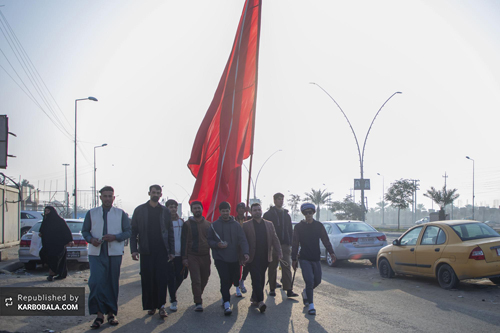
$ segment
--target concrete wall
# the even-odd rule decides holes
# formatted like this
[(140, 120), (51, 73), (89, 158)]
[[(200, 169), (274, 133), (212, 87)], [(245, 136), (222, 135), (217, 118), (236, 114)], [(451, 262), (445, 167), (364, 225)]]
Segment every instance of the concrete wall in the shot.
[(4, 185), (0, 185), (0, 204), (2, 208), (0, 210), (0, 248), (7, 246), (14, 245), (18, 243), (20, 239), (20, 213), (19, 190), (15, 188)]

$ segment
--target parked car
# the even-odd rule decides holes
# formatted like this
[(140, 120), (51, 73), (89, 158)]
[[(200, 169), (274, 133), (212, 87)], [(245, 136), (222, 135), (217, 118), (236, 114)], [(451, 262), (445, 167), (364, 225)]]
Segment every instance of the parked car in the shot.
[(21, 211), (21, 221), (20, 225), (21, 235), (24, 235), (30, 229), (39, 221), (43, 220), (43, 212), (33, 211)]
[(386, 235), (382, 232), (377, 231), (373, 226), (361, 221), (338, 220), (334, 221), (323, 222), (336, 256), (336, 260), (331, 258), (330, 254), (326, 250), (321, 241), (320, 242), (321, 258), (326, 260), (327, 264), (332, 267), (338, 266), (339, 261), (353, 259), (369, 259), (375, 265), (378, 251), (383, 247), (387, 245), (387, 240)]
[(493, 229), (498, 232), (500, 232), (500, 222), (492, 221), (485, 221), (484, 223), (491, 227)]
[(385, 278), (390, 278), (397, 274), (417, 275), (432, 277), (436, 277), (441, 287), (445, 289), (456, 288), (461, 280), (468, 279), (489, 278), (494, 284), (500, 284), (500, 235), (485, 223), (469, 220), (449, 220), (447, 221), (437, 221), (413, 227), (389, 245), (380, 250), (377, 257), (377, 264), (380, 275)]
[[(83, 220), (71, 219), (65, 219), (66, 222), (72, 233), (74, 246), (67, 247), (67, 261), (76, 261), (81, 263), (85, 263), (88, 268), (88, 244), (82, 236), (81, 232), (83, 225)], [(38, 233), (41, 226), (41, 222), (37, 222), (21, 239), (18, 253), (20, 262), (24, 263), (26, 269), (31, 270), (36, 268), (36, 264), (41, 263), (40, 256), (33, 256), (30, 252), (31, 239), (34, 232)]]
[(425, 217), (416, 221), (415, 222), (416, 226), (417, 225), (425, 223), (430, 222), (429, 217)]

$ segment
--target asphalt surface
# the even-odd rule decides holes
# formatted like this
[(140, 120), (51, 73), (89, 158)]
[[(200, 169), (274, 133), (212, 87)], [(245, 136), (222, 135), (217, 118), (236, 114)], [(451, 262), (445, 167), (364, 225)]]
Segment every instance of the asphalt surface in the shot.
[[(285, 293), (278, 289), (276, 297), (268, 297), (268, 287), (265, 291), (267, 310), (264, 315), (250, 305), (251, 285), (247, 282), (249, 292), (242, 298), (232, 297), (233, 314), (228, 317), (223, 315), (217, 271), (214, 266), (204, 297), (205, 312), (200, 313), (194, 312), (189, 277), (178, 290), (179, 310), (162, 321), (157, 315), (149, 316), (142, 308), (139, 263), (131, 260), (130, 255), (125, 255), (122, 263), (118, 319), (121, 324), (115, 327), (104, 324), (101, 329), (107, 332), (163, 332), (257, 332), (338, 332), (496, 332), (500, 326), (500, 287), (493, 285), (488, 279), (461, 282), (459, 290), (444, 291), (434, 279), (398, 276), (392, 279), (382, 279), (375, 268), (366, 260), (343, 262), (335, 269), (322, 264), (323, 281), (315, 290), (316, 316), (308, 315), (300, 299), (287, 299)], [(0, 317), (0, 330), (10, 332), (42, 332), (46, 330), (76, 332), (86, 332), (95, 317), (88, 315), (82, 317), (48, 317), (38, 316)], [(0, 287), (22, 286), (27, 287), (37, 286), (84, 287), (88, 296), (87, 282), (89, 275), (89, 270), (79, 270), (79, 265), (70, 265), (70, 276), (63, 281), (50, 282), (46, 281), (47, 269), (39, 267), (35, 272), (22, 269), (10, 274), (0, 274)], [(305, 287), (299, 268), (295, 280), (295, 291), (299, 292)]]

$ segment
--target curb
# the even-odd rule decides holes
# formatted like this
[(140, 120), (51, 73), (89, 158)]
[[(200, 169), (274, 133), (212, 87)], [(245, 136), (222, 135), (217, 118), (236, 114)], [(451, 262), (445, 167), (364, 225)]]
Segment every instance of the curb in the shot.
[(13, 272), (25, 266), (24, 265), (24, 264), (18, 261), (17, 262), (13, 262), (5, 265), (0, 265), (0, 271), (4, 270), (6, 271)]

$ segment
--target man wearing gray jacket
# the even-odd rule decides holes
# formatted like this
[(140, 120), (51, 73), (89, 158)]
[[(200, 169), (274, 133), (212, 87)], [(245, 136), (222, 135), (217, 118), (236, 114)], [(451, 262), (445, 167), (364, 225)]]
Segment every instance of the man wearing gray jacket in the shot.
[(175, 248), (173, 226), (171, 220), (171, 215), (167, 208), (160, 204), (159, 200), (162, 195), (162, 188), (158, 185), (151, 185), (149, 191), (150, 200), (136, 208), (133, 214), (131, 225), (132, 235), (130, 242), (131, 253), (133, 260), (139, 260), (140, 253), (140, 268), (142, 292), (142, 298), (143, 310), (148, 310), (148, 315), (154, 315), (157, 308), (161, 319), (168, 316), (165, 308), (167, 289), (169, 262), (175, 258)]
[(239, 288), (240, 263), (243, 264), (247, 262), (249, 258), (249, 246), (244, 232), (241, 226), (230, 214), (231, 205), (227, 202), (222, 202), (219, 206), (220, 218), (214, 222), (208, 230), (207, 238), (209, 246), (212, 248), (212, 254), (220, 279), (221, 288), (220, 289), (222, 296), (225, 315), (230, 315), (232, 312), (230, 305), (230, 289), (233, 284)]

